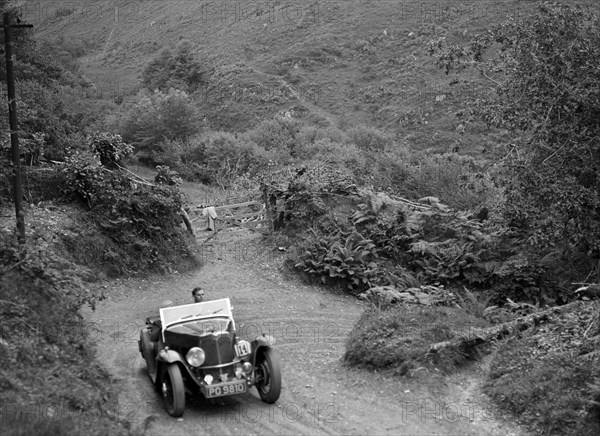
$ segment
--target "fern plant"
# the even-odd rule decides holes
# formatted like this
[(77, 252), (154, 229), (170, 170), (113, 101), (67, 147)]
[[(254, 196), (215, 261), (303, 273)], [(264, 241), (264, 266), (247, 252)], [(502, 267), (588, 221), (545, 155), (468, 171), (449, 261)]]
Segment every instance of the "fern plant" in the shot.
[(310, 274), (318, 276), (323, 283), (342, 283), (353, 292), (365, 289), (379, 283), (383, 277), (382, 271), (376, 261), (378, 257), (376, 246), (372, 240), (366, 238), (355, 230), (345, 231), (339, 229), (329, 234), (324, 234), (311, 228), (308, 238), (301, 245), (301, 252), (295, 266)]

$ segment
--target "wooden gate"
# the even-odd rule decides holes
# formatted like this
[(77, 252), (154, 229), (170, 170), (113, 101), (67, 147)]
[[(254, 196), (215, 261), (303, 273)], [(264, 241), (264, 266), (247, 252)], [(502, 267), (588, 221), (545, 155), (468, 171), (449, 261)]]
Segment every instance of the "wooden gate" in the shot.
[[(270, 215), (264, 203), (259, 201), (248, 201), (240, 203), (218, 206), (213, 207), (217, 217), (214, 223), (214, 231), (217, 232), (224, 229), (247, 229), (264, 233), (270, 233), (272, 230), (272, 222), (269, 216)], [(197, 206), (191, 211), (192, 219), (197, 234), (208, 229), (208, 206)]]

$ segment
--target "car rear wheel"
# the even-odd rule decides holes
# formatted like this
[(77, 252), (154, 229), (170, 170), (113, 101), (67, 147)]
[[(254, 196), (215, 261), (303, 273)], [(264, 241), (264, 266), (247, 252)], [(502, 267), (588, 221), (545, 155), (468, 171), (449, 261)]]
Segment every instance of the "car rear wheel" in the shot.
[(142, 357), (147, 361), (154, 359), (154, 348), (150, 339), (148, 329), (142, 329), (140, 333), (140, 338), (139, 347)]
[(175, 363), (171, 363), (163, 371), (162, 376), (161, 387), (164, 405), (168, 413), (173, 417), (179, 417), (183, 415), (185, 407), (185, 389), (180, 367)]
[(281, 390), (281, 375), (280, 364), (278, 359), (271, 349), (267, 349), (261, 351), (256, 360), (256, 386), (259, 394), (263, 402), (271, 404), (276, 402), (279, 398)]

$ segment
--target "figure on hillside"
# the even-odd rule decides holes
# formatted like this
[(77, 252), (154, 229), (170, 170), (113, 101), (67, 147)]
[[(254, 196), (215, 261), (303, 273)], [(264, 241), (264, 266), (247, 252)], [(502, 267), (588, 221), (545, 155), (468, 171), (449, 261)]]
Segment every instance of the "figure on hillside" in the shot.
[(218, 218), (215, 207), (211, 206), (209, 207), (205, 207), (202, 211), (202, 215), (207, 217), (206, 230), (215, 231), (216, 229), (215, 223)]

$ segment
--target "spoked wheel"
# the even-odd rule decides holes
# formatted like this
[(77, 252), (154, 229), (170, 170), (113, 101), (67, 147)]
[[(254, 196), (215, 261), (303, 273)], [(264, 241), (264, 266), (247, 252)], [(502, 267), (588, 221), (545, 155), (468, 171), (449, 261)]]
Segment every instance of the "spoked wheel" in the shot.
[(259, 394), (263, 402), (270, 403), (275, 403), (279, 398), (281, 390), (281, 375), (280, 364), (278, 359), (271, 349), (261, 351), (256, 360), (256, 386)]
[(164, 404), (167, 411), (172, 417), (179, 417), (183, 415), (185, 407), (185, 388), (180, 368), (175, 362), (167, 366), (162, 373), (161, 388)]

